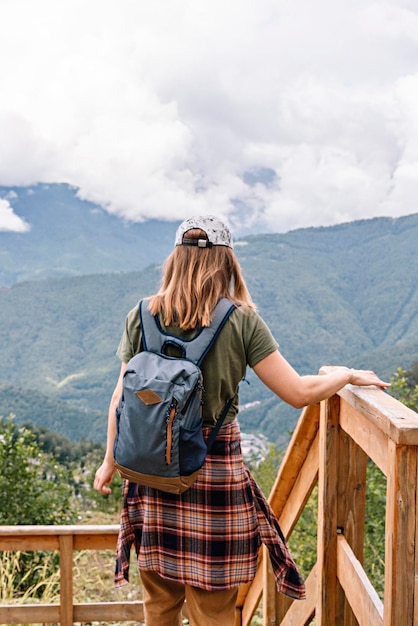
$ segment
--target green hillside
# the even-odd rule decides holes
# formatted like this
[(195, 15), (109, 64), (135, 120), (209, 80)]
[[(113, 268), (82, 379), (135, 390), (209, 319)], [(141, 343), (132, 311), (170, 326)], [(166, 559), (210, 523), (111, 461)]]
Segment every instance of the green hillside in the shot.
[[(389, 378), (400, 364), (406, 368), (418, 358), (418, 214), (394, 220), (383, 218), (346, 224), (335, 227), (304, 229), (281, 235), (259, 235), (237, 242), (236, 250), (252, 295), (280, 344), (283, 353), (300, 373), (315, 372), (322, 364), (342, 364), (375, 369), (381, 376)], [(107, 407), (119, 367), (115, 352), (123, 327), (126, 312), (142, 297), (153, 292), (158, 284), (160, 273), (158, 266), (151, 266), (140, 272), (124, 272), (18, 283), (0, 293), (0, 414), (15, 413), (19, 422), (29, 421), (56, 430), (72, 439), (80, 437), (104, 440)], [(241, 425), (244, 430), (260, 430), (273, 441), (284, 442), (294, 424), (298, 413), (283, 405), (249, 373), (249, 385), (242, 383), (241, 400), (243, 404), (258, 403), (241, 412)]]
[(28, 389), (0, 382), (0, 416), (7, 417), (11, 412), (17, 416), (19, 424), (27, 424), (34, 423), (48, 430), (66, 434), (66, 436), (74, 441), (79, 441), (83, 439), (99, 441), (103, 439), (103, 412), (95, 409), (84, 407), (77, 407), (72, 404), (54, 397), (46, 395), (35, 389)]

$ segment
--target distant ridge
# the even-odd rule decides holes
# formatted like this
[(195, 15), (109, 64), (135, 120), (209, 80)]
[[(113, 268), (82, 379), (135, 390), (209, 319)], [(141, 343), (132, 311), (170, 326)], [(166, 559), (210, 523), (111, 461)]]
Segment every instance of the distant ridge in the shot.
[(14, 212), (31, 225), (30, 231), (23, 233), (0, 232), (0, 285), (7, 286), (19, 281), (117, 271), (142, 269), (151, 264), (160, 263), (172, 249), (175, 231), (178, 225), (178, 220), (172, 222), (149, 220), (142, 223), (125, 222), (121, 219), (108, 213), (93, 203), (77, 198), (76, 189), (64, 184), (40, 185), (24, 188), (0, 188), (0, 198), (9, 198)]
[[(16, 282), (123, 271), (139, 271), (150, 265), (161, 263), (172, 250), (174, 237), (179, 221), (147, 220), (141, 223), (126, 222), (91, 202), (80, 199), (77, 195), (77, 189), (65, 184), (40, 184), (28, 187), (0, 187), (0, 198), (7, 198), (13, 207), (14, 212), (31, 225), (30, 231), (25, 233), (0, 232), (0, 288), (10, 286)], [(398, 218), (377, 218), (324, 227), (301, 228), (284, 234), (261, 234), (245, 237), (245, 241), (255, 241), (260, 237), (267, 237), (272, 241), (282, 241), (293, 245), (305, 247), (313, 236), (320, 246), (325, 241), (333, 242), (344, 247), (350, 246), (355, 250), (365, 244), (368, 237), (374, 238), (379, 230), (393, 234), (409, 228), (416, 215)]]

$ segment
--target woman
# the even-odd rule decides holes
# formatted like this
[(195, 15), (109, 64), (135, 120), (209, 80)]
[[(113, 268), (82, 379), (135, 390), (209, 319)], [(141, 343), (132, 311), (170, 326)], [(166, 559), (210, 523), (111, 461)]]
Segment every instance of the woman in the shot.
[[(194, 626), (233, 625), (238, 586), (253, 580), (257, 565), (257, 555), (262, 542), (268, 547), (279, 591), (296, 598), (304, 598), (304, 586), (272, 511), (242, 461), (239, 427), (236, 417), (238, 412), (238, 387), (248, 365), (275, 394), (294, 407), (301, 408), (332, 396), (346, 384), (388, 386), (373, 372), (340, 367), (326, 375), (300, 376), (282, 356), (268, 328), (255, 309), (233, 250), (231, 235), (227, 227), (215, 217), (205, 216), (186, 219), (177, 230), (174, 250), (165, 263), (160, 291), (150, 299), (149, 307), (166, 331), (189, 339), (200, 327), (210, 325), (211, 314), (219, 298), (227, 297), (237, 305), (202, 365), (205, 393), (203, 409), (204, 433), (207, 438), (228, 398), (235, 397), (228, 414), (195, 484), (182, 495), (169, 494), (125, 481), (117, 553), (116, 584), (128, 581), (130, 548), (135, 544), (144, 592), (144, 606), (147, 626), (173, 626), (181, 623), (181, 609), (186, 598), (190, 622)], [(142, 349), (138, 311), (136, 307), (129, 312), (117, 353), (122, 362), (119, 378), (110, 403), (106, 456), (95, 477), (94, 489), (105, 494), (110, 492), (109, 484), (114, 472), (113, 447), (116, 431), (115, 411), (120, 399), (126, 363)]]

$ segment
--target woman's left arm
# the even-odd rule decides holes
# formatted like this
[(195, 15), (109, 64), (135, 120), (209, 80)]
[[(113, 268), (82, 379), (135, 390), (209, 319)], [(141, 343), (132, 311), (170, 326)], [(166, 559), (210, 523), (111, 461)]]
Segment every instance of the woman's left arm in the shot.
[(362, 386), (375, 385), (385, 389), (391, 385), (381, 380), (373, 371), (350, 369), (346, 367), (339, 367), (326, 374), (300, 376), (279, 351), (275, 351), (257, 363), (253, 368), (260, 380), (285, 402), (296, 408), (301, 408), (320, 401), (333, 395), (347, 384)]

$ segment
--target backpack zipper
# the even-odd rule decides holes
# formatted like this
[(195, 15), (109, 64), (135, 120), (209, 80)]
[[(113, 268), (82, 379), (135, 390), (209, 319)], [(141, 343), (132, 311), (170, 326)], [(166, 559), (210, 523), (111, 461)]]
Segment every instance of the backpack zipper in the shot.
[(172, 451), (173, 429), (173, 425), (177, 410), (177, 401), (174, 397), (169, 408), (169, 412), (167, 418), (166, 448), (166, 465), (170, 465), (172, 460)]
[(203, 397), (204, 389), (203, 384), (199, 381), (196, 385), (193, 390), (190, 394), (181, 412), (181, 415), (185, 415), (188, 409), (189, 405), (193, 398), (194, 393), (198, 393), (200, 396), (200, 405), (203, 405)]

